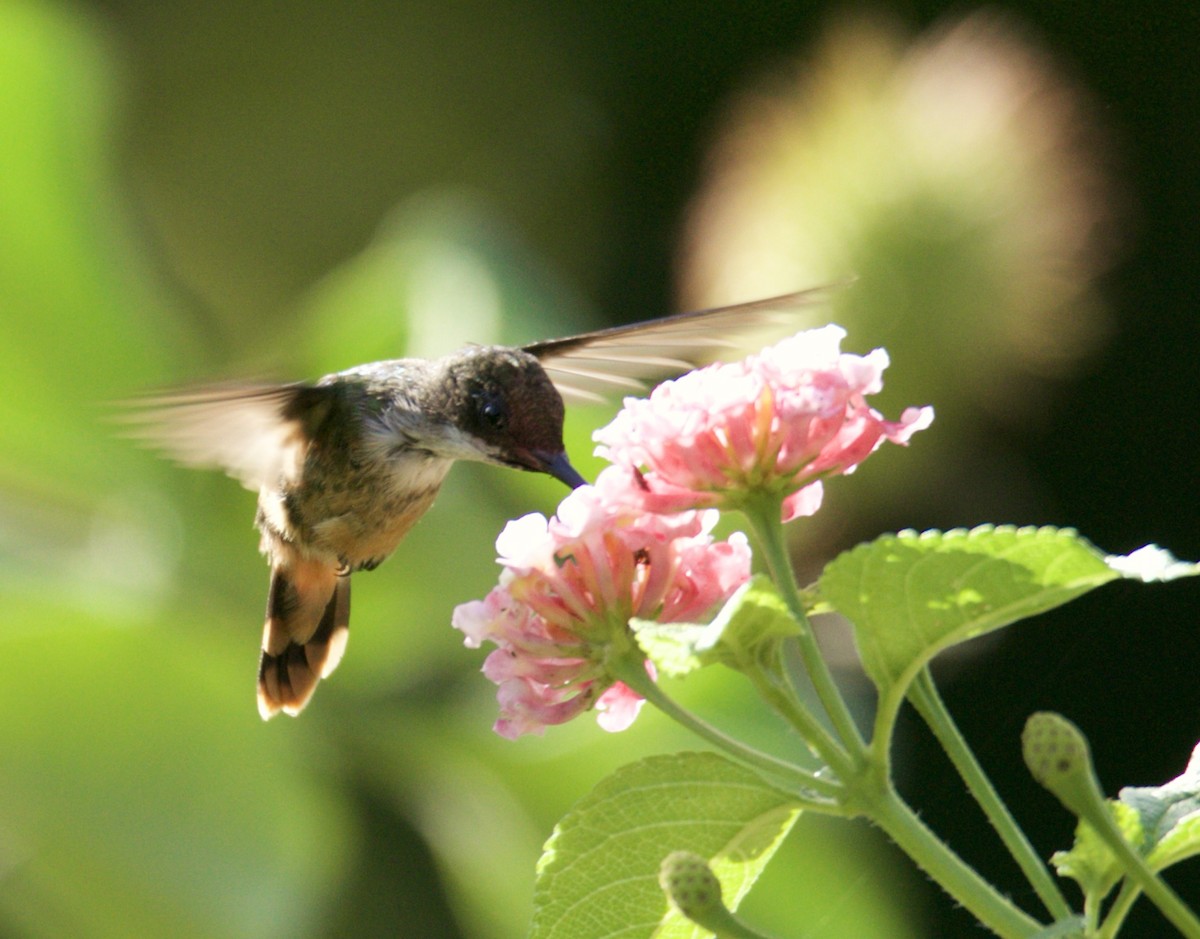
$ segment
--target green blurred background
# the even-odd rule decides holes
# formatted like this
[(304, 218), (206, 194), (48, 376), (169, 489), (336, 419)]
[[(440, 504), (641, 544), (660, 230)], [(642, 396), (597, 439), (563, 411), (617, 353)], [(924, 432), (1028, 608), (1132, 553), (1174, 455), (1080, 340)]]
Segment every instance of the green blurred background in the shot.
[[(828, 2), (319, 3), (2, 0), (0, 10), (0, 561), (0, 935), (18, 937), (523, 936), (535, 862), (556, 819), (610, 769), (639, 755), (698, 745), (649, 712), (617, 739), (584, 720), (514, 744), (492, 736), (493, 690), (448, 624), (453, 605), (483, 595), (495, 579), (492, 542), (506, 518), (557, 504), (559, 484), (486, 467), (457, 467), (435, 508), (385, 567), (356, 581), (354, 638), (345, 661), (301, 719), (260, 722), (252, 680), (267, 579), (251, 527), (254, 497), (218, 474), (183, 472), (114, 437), (104, 404), (148, 388), (231, 375), (312, 376), (375, 358), (447, 352), (466, 341), (520, 341), (859, 276), (826, 313), (850, 327), (850, 349), (887, 345), (894, 362), (881, 408), (934, 403), (936, 427), (830, 486), (822, 516), (796, 527), (797, 563), (808, 573), (834, 552), (887, 529), (1001, 522), (1072, 524), (1111, 552), (1157, 541), (1183, 557), (1200, 557), (1196, 506), (1200, 95), (1195, 5), (1025, 1), (983, 14), (933, 0), (845, 11)], [(1106, 790), (1175, 777), (1200, 733), (1200, 593), (1188, 583), (1148, 591), (1115, 587), (942, 663), (948, 701), (1044, 855), (1070, 841), (1071, 821), (1020, 769), (1017, 736), (1030, 710), (1061, 709), (1089, 733)], [(804, 819), (747, 905), (748, 916), (781, 936), (978, 936), (978, 930), (866, 827)], [(1037, 908), (916, 723), (901, 728), (901, 784), (929, 822), (1015, 897)], [(673, 689), (698, 709), (764, 744), (774, 739), (735, 680), (713, 673)], [(588, 436), (608, 412), (574, 413), (568, 445), (584, 473), (595, 472)], [(823, 638), (859, 691), (843, 630), (832, 624)], [(1142, 910), (1127, 935), (1163, 936), (1164, 923)], [(1176, 884), (1200, 901), (1195, 861)]]

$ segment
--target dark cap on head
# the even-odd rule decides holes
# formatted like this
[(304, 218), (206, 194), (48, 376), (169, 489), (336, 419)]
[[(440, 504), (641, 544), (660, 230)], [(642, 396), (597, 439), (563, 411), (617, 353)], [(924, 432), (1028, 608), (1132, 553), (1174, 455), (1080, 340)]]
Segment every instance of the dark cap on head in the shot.
[(518, 349), (499, 347), (471, 347), (443, 360), (446, 416), (459, 428), (484, 443), (489, 460), (518, 468), (547, 473), (574, 488), (586, 481), (569, 465), (562, 437), (564, 407), (562, 399), (535, 356)]

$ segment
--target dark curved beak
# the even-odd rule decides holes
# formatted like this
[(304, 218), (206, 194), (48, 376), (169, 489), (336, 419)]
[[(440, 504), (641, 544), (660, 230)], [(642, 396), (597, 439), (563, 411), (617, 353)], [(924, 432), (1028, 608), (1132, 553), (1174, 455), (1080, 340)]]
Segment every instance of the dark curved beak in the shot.
[(582, 477), (571, 465), (565, 452), (552, 454), (541, 451), (533, 451), (532, 456), (538, 465), (538, 469), (561, 481), (573, 489), (587, 484), (587, 480)]

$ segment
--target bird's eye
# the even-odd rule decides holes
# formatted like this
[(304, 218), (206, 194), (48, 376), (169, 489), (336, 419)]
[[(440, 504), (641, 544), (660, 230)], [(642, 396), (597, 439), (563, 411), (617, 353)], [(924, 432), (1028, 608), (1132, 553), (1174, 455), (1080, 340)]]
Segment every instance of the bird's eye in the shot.
[(507, 422), (507, 412), (502, 400), (498, 395), (490, 394), (484, 394), (478, 400), (478, 408), (480, 416), (485, 423), (490, 427), (498, 430), (503, 428)]

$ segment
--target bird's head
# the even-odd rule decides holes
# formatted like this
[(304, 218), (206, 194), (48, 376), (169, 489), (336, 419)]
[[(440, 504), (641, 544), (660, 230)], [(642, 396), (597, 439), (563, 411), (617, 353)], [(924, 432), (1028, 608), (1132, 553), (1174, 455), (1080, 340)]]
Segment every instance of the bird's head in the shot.
[(564, 402), (535, 356), (518, 349), (499, 347), (471, 347), (439, 361), (443, 416), (466, 439), (475, 459), (548, 474), (574, 488), (586, 482), (568, 461), (563, 442)]

